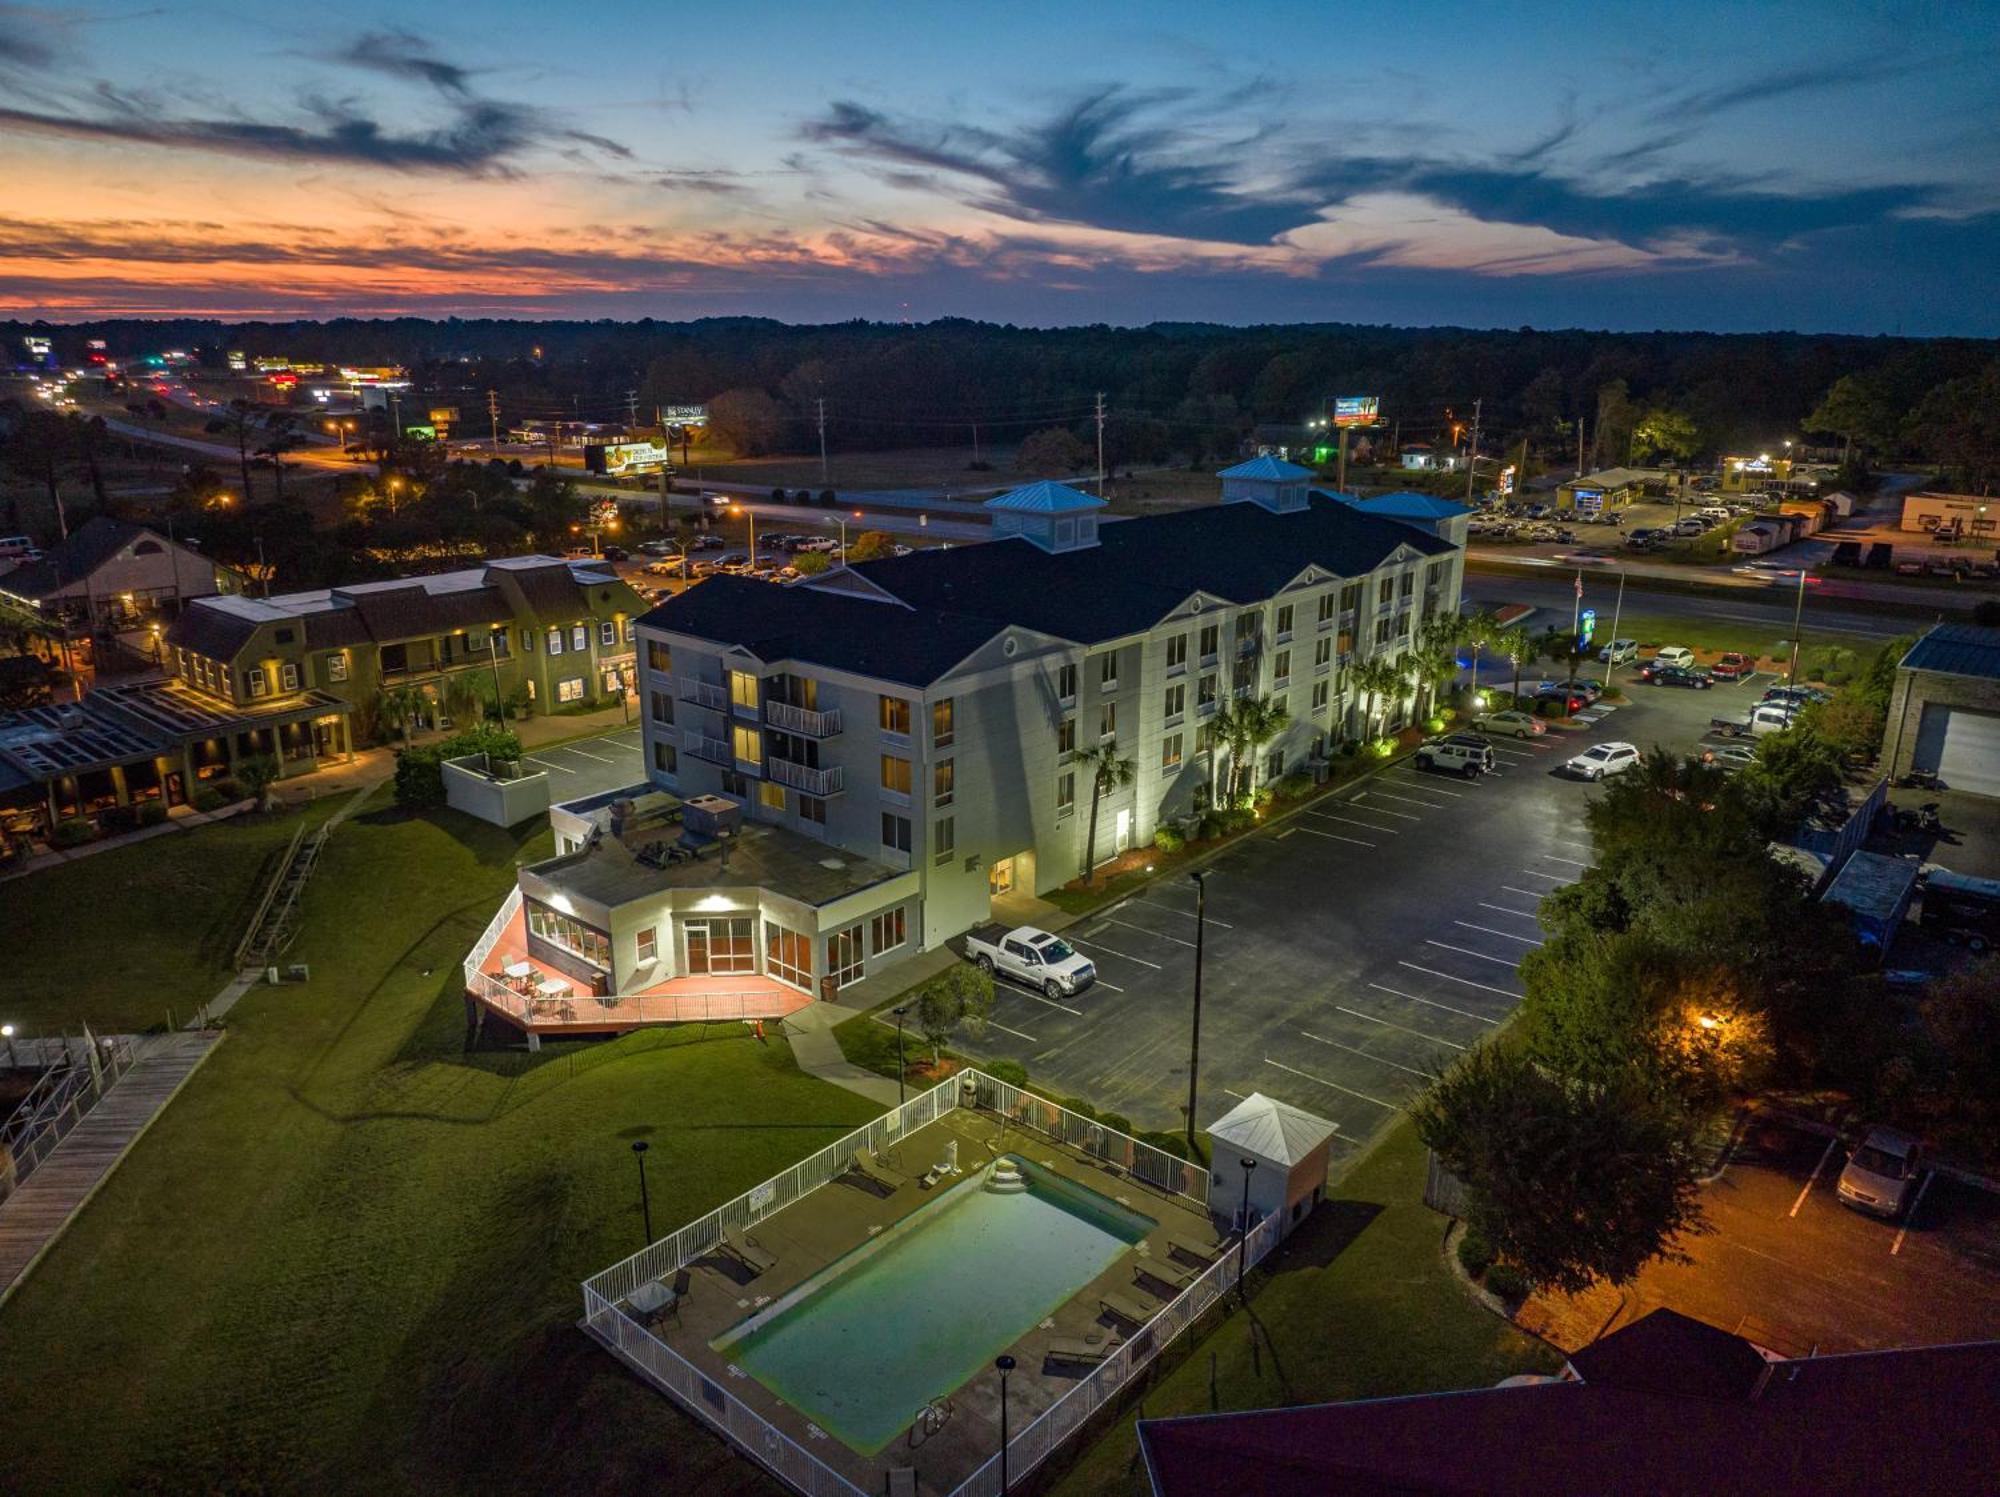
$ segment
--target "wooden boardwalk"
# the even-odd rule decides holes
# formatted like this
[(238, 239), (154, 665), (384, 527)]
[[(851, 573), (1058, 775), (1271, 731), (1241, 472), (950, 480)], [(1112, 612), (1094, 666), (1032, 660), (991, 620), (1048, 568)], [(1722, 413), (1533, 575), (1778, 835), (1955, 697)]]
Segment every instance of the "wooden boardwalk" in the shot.
[(148, 1037), (132, 1067), (58, 1145), (48, 1159), (0, 1205), (0, 1303), (4, 1303), (195, 1070), (223, 1038), (222, 1030), (203, 1030)]

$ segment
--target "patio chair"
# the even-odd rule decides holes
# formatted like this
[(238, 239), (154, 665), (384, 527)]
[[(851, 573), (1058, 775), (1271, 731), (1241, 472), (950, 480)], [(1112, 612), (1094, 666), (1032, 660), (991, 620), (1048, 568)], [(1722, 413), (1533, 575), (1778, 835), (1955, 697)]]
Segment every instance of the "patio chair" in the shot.
[(1202, 1247), (1185, 1238), (1170, 1233), (1163, 1235), (1163, 1243), (1170, 1254), (1178, 1254), (1199, 1264), (1204, 1270), (1214, 1264), (1217, 1249)]
[(746, 1232), (736, 1229), (724, 1230), (722, 1241), (724, 1248), (755, 1276), (763, 1274), (776, 1266), (778, 1259), (766, 1251)]
[(1151, 1292), (1164, 1299), (1171, 1299), (1179, 1295), (1197, 1275), (1184, 1266), (1162, 1257), (1140, 1258), (1134, 1265), (1136, 1278)]
[(1106, 1290), (1099, 1295), (1099, 1302), (1102, 1310), (1135, 1330), (1141, 1328), (1151, 1320), (1156, 1311), (1118, 1291)]
[(1045, 1350), (1045, 1362), (1080, 1367), (1094, 1367), (1108, 1358), (1123, 1342), (1118, 1336), (1100, 1336), (1095, 1342), (1085, 1337), (1057, 1336), (1051, 1338)]

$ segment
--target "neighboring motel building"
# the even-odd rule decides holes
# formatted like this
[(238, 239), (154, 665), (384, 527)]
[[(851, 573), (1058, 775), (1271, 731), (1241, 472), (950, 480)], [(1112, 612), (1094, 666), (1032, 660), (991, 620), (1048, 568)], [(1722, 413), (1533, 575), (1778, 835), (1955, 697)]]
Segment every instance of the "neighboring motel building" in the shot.
[[(780, 1013), (981, 923), (1009, 894), (1048, 891), (1082, 873), (1093, 787), (1084, 752), (1113, 743), (1135, 770), (1131, 784), (1106, 793), (1098, 812), (1097, 859), (1149, 842), (1160, 824), (1190, 812), (1218, 768), (1205, 729), (1225, 700), (1269, 694), (1288, 706), (1292, 725), (1258, 751), (1258, 781), (1299, 768), (1363, 728), (1348, 674), (1357, 660), (1406, 652), (1422, 619), (1459, 609), (1466, 508), (1419, 495), (1364, 502), (1312, 490), (1309, 470), (1263, 456), (1224, 472), (1221, 504), (1133, 520), (1099, 520), (1103, 501), (1054, 482), (1039, 482), (989, 501), (996, 540), (862, 563), (785, 586), (720, 574), (668, 600), (639, 621), (639, 684), (649, 782), (573, 851), (529, 870), (469, 968), (469, 980), (507, 955), (570, 975), (601, 1001), (583, 1007), (604, 1026), (698, 1015), (621, 1005), (626, 998), (688, 996), (707, 1014), (721, 993), (756, 994)], [(672, 802), (702, 799), (740, 823), (700, 859), (643, 871), (635, 854), (680, 834), (658, 818)], [(1408, 700), (1387, 709), (1392, 726), (1407, 719)]]

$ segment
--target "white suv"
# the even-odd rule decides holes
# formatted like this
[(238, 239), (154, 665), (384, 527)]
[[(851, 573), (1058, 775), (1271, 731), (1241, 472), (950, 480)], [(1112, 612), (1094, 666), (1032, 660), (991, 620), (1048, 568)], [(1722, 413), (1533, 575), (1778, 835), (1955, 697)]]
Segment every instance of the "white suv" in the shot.
[(1456, 735), (1450, 738), (1427, 742), (1420, 746), (1415, 756), (1417, 768), (1459, 773), (1469, 780), (1496, 767), (1491, 745), (1477, 739), (1475, 735)]
[(1669, 645), (1658, 648), (1653, 659), (1657, 664), (1689, 668), (1695, 665), (1695, 656), (1689, 648), (1675, 645)]
[(1594, 781), (1626, 771), (1638, 762), (1640, 755), (1636, 746), (1627, 742), (1608, 742), (1595, 745), (1567, 761), (1565, 768), (1569, 773), (1584, 779)]

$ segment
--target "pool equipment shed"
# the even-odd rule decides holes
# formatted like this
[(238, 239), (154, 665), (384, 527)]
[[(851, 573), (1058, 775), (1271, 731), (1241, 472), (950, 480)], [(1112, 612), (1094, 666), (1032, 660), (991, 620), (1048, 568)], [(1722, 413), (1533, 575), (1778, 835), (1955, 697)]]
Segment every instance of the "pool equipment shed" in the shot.
[(1241, 1160), (1255, 1159), (1249, 1187), (1249, 1201), (1253, 1220), (1278, 1217), (1280, 1237), (1288, 1234), (1321, 1201), (1327, 1178), (1330, 1139), (1337, 1130), (1334, 1123), (1259, 1093), (1253, 1093), (1207, 1128), (1213, 1143), (1210, 1201), (1212, 1213), (1232, 1218), (1240, 1207), (1244, 1182)]

